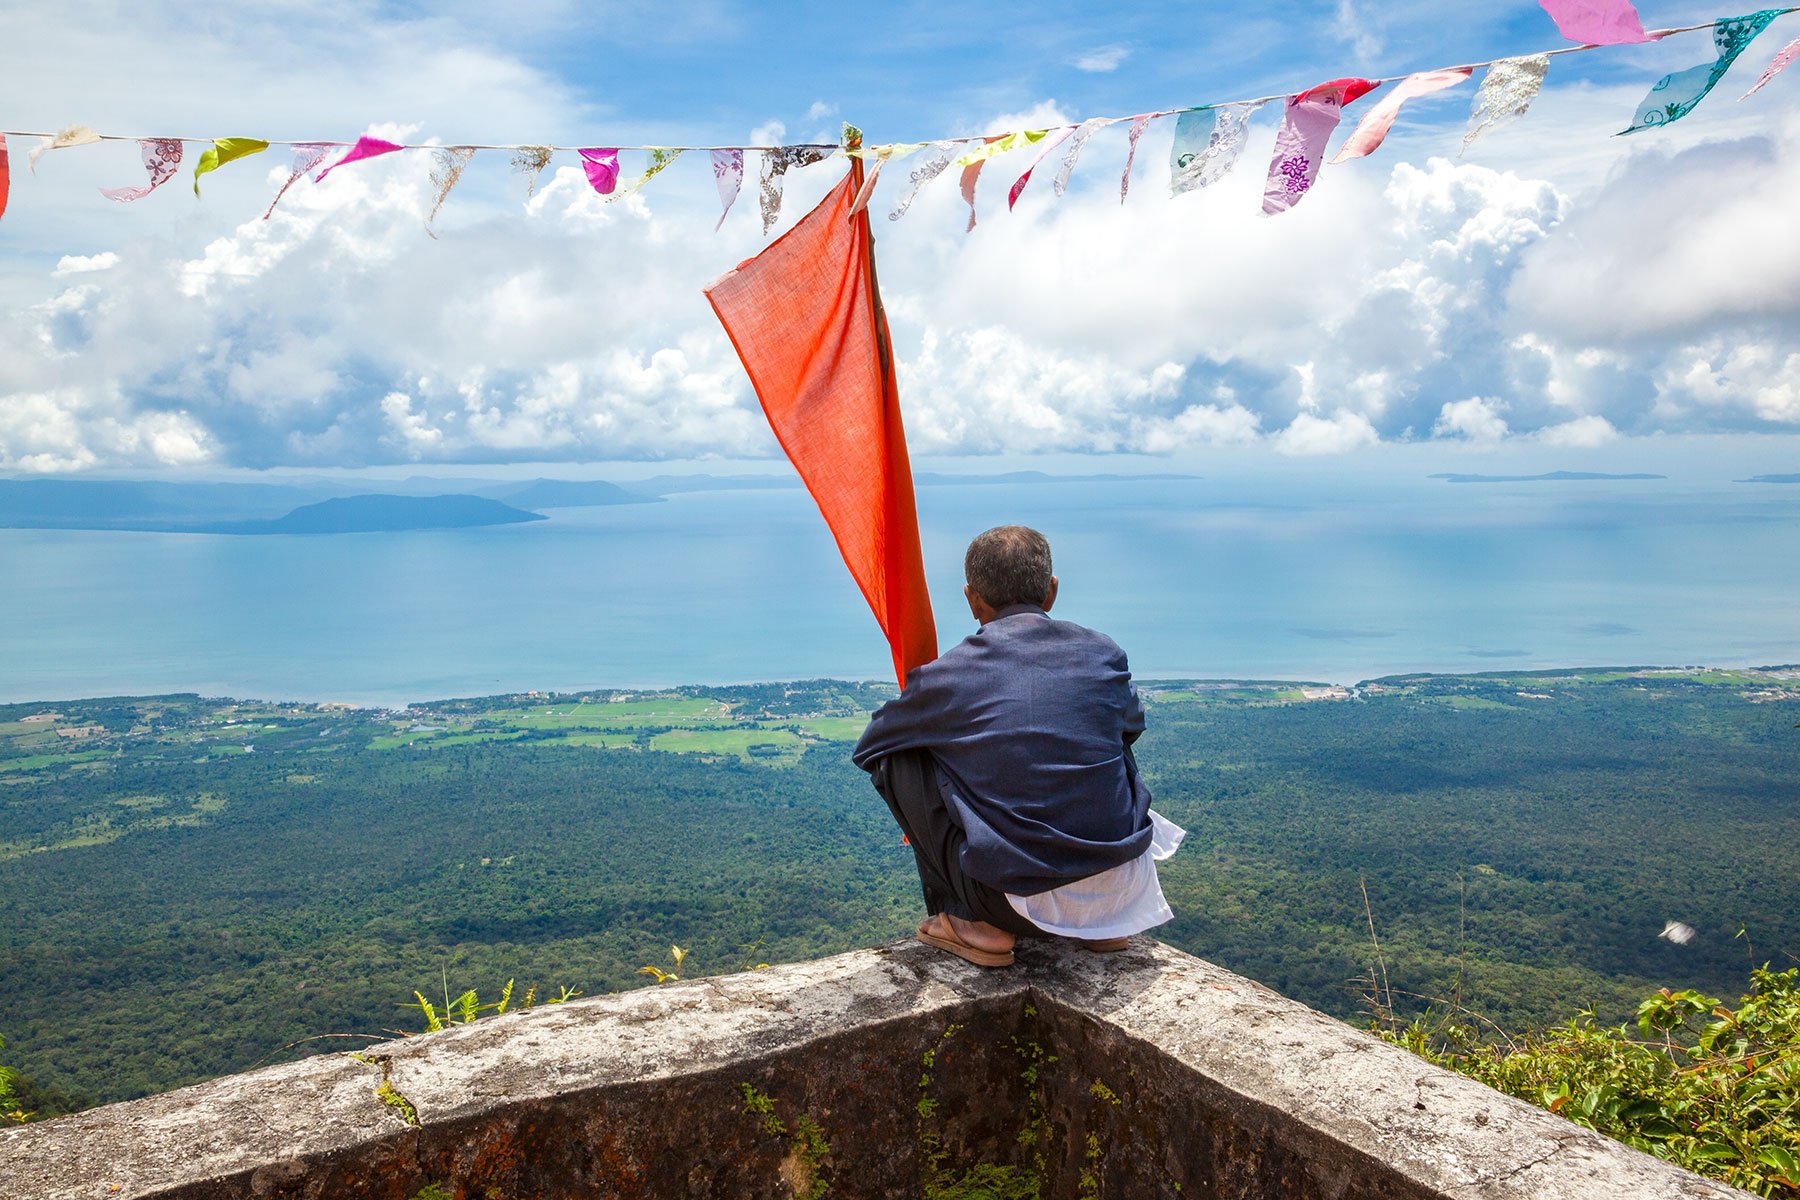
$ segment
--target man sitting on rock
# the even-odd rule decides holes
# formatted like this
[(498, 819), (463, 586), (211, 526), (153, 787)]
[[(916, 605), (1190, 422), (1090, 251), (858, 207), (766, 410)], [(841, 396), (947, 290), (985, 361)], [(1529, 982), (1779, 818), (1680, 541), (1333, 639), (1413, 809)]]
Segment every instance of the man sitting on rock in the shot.
[(1047, 540), (1035, 530), (1015, 525), (990, 529), (971, 542), (965, 557), (965, 596), (979, 631), (909, 674), (901, 695), (878, 710), (854, 750), (854, 761), (871, 775), (914, 850), (928, 916), (917, 928), (918, 939), (982, 967), (1010, 966), (1016, 937), (1065, 936), (1096, 952), (1123, 949), (1129, 936), (1171, 919), (1153, 863), (1174, 853), (1185, 833), (1154, 812), (1130, 749), (1146, 724), (1123, 650), (1106, 635), (1048, 616), (1059, 591)]

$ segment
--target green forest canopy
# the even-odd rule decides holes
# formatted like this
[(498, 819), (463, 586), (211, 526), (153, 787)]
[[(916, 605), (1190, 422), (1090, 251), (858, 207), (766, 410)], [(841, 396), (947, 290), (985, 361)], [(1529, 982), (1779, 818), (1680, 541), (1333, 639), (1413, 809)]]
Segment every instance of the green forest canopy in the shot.
[[(286, 1056), (357, 1045), (353, 1039), (286, 1045), (323, 1033), (378, 1034), (418, 1023), (400, 1008), (416, 988), (495, 991), (506, 979), (595, 993), (645, 984), (635, 969), (686, 946), (690, 973), (811, 957), (908, 935), (921, 907), (907, 850), (846, 746), (891, 687), (813, 680), (791, 684), (451, 700), (398, 712), (163, 696), (0, 707), (0, 957), (6, 964), (0, 1025), (25, 1107), (44, 1114), (146, 1094)], [(1592, 671), (1389, 679), (1347, 690), (1291, 683), (1146, 682), (1151, 727), (1138, 749), (1161, 810), (1191, 833), (1162, 875), (1177, 916), (1158, 936), (1329, 1012), (1354, 1019), (1374, 918), (1394, 988), (1428, 998), (1460, 989), (1470, 1006), (1509, 1028), (1558, 1022), (1588, 1004), (1615, 1023), (1660, 985), (1735, 995), (1751, 959), (1785, 965), (1800, 947), (1800, 844), (1794, 810), (1800, 670), (1749, 672)], [(1700, 931), (1687, 946), (1657, 936), (1671, 918)]]

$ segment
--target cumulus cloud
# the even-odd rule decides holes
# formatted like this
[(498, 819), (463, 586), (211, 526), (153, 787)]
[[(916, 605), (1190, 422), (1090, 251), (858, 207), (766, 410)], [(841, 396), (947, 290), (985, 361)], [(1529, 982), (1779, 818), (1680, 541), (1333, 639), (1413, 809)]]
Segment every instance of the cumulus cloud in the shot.
[(1565, 422), (1540, 428), (1533, 435), (1537, 440), (1548, 446), (1570, 448), (1595, 448), (1615, 440), (1619, 435), (1618, 430), (1602, 416), (1588, 415)]
[(117, 265), (120, 256), (116, 253), (109, 251), (93, 255), (65, 255), (59, 259), (52, 273), (56, 277), (107, 270)]
[(1321, 417), (1309, 412), (1298, 413), (1290, 424), (1273, 436), (1273, 446), (1279, 453), (1297, 456), (1340, 454), (1379, 443), (1380, 436), (1368, 418), (1362, 414), (1340, 409), (1329, 417)]
[(1445, 402), (1432, 429), (1433, 437), (1456, 437), (1478, 442), (1494, 442), (1505, 438), (1509, 428), (1500, 413), (1505, 407), (1504, 402), (1481, 397), (1471, 397), (1460, 401)]

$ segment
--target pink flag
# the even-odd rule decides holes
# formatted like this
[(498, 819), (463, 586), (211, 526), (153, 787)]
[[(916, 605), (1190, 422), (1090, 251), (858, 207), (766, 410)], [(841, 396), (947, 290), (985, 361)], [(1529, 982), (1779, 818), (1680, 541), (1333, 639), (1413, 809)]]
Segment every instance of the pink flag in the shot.
[(1377, 149), (1390, 130), (1405, 100), (1439, 91), (1470, 79), (1472, 68), (1459, 68), (1418, 73), (1407, 77), (1374, 108), (1367, 113), (1331, 161), (1334, 164), (1365, 156)]
[(1638, 14), (1630, 0), (1540, 0), (1541, 5), (1552, 18), (1565, 39), (1581, 44), (1604, 45), (1641, 43), (1652, 40), (1643, 28)]
[(611, 195), (616, 186), (620, 171), (617, 148), (591, 148), (578, 151), (587, 178), (595, 191), (604, 196)]
[(1341, 119), (1341, 107), (1377, 87), (1375, 82), (1353, 78), (1329, 81), (1288, 99), (1283, 124), (1278, 133), (1265, 187), (1263, 211), (1266, 216), (1284, 212), (1296, 205), (1317, 178), (1327, 141)]
[(1776, 75), (1800, 56), (1800, 39), (1796, 39), (1785, 46), (1779, 51), (1755, 84), (1740, 99), (1746, 98), (1762, 88)]
[(148, 184), (120, 188), (100, 189), (102, 195), (117, 202), (130, 202), (143, 198), (174, 176), (181, 163), (183, 151), (182, 141), (175, 139), (139, 139), (139, 145), (143, 164), (149, 178)]
[(280, 201), (299, 178), (315, 170), (334, 147), (329, 143), (303, 143), (292, 146), (293, 156), (289, 176), (278, 191), (265, 212), (263, 219), (268, 220)]
[(1129, 187), (1132, 168), (1139, 139), (1152, 118), (1152, 114), (1140, 114), (1132, 118), (1128, 131), (1128, 156), (1122, 173), (1120, 186), (1121, 204), (1125, 202)]
[[(972, 231), (976, 226), (976, 187), (978, 178), (989, 159), (981, 158), (963, 167), (960, 178), (960, 187), (962, 196), (969, 207), (969, 216), (965, 232)], [(984, 145), (993, 143), (1005, 135), (983, 138)]]
[(7, 205), (10, 182), (10, 171), (9, 156), (5, 138), (0, 134), (0, 216), (4, 215)]
[(1009, 211), (1013, 208), (1036, 169), (1052, 151), (1068, 138), (1074, 131), (1074, 127), (1065, 127), (1051, 134), (1044, 140), (1042, 149), (1037, 157), (1009, 190), (1008, 201)]
[(401, 145), (365, 135), (360, 137), (345, 156), (321, 170), (314, 178), (315, 183), (323, 181), (332, 171), (347, 164), (391, 153), (403, 149)]

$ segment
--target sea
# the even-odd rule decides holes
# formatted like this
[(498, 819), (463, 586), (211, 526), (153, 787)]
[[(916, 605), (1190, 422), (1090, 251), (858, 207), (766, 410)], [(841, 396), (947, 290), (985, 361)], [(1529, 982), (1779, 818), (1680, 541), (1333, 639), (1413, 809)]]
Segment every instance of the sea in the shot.
[[(1030, 523), (1050, 537), (1062, 586), (1056, 614), (1114, 635), (1140, 678), (1292, 679), (1347, 683), (1403, 672), (1468, 672), (1603, 665), (1750, 666), (1800, 662), (1800, 486), (1664, 479), (1460, 484), (1420, 477), (1317, 477), (1249, 473), (1198, 478), (947, 484), (919, 488), (921, 533), (942, 644), (974, 630), (960, 594), (960, 555), (970, 536), (996, 523)], [(456, 696), (777, 680), (892, 677), (885, 644), (805, 491), (792, 489), (691, 491), (654, 504), (549, 510), (545, 522), (460, 530), (315, 536), (242, 536), (0, 530), (0, 701), (170, 693), (388, 706)]]

